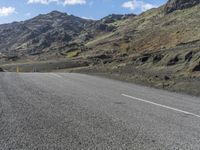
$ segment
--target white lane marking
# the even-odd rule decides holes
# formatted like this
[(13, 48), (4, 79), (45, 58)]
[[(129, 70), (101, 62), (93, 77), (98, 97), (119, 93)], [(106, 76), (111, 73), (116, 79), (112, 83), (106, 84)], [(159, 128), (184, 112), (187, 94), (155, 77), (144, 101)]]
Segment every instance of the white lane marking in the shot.
[(140, 101), (154, 105), (164, 108), (172, 110), (178, 112), (183, 113), (187, 115), (190, 115), (200, 118), (200, 115), (195, 114), (190, 112), (184, 111), (179, 109), (164, 105), (153, 102), (139, 98), (124, 94), (121, 94), (122, 96), (133, 99), (139, 101)]
[(52, 73), (50, 74), (59, 78), (63, 78), (61, 76), (55, 73)]

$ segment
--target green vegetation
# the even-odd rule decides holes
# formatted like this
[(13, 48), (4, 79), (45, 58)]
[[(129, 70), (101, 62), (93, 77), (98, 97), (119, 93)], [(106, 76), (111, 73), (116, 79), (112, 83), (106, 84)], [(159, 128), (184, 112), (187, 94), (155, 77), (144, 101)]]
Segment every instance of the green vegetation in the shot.
[(78, 50), (73, 51), (67, 52), (65, 53), (66, 57), (71, 58), (77, 57), (80, 53), (82, 51)]

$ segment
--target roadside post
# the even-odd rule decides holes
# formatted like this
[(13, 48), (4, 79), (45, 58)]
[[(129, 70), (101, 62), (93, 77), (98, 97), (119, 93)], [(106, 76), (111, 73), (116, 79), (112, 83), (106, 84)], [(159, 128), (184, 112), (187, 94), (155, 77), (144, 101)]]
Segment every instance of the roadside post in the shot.
[(16, 68), (16, 72), (19, 73), (20, 71), (20, 69), (18, 65)]

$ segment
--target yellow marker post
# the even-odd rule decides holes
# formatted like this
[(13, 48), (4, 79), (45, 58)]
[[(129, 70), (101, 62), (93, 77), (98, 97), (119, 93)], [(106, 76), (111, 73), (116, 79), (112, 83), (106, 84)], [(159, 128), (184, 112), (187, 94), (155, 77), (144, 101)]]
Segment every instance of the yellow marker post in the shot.
[(16, 72), (19, 73), (20, 71), (20, 69), (18, 65), (16, 68)]

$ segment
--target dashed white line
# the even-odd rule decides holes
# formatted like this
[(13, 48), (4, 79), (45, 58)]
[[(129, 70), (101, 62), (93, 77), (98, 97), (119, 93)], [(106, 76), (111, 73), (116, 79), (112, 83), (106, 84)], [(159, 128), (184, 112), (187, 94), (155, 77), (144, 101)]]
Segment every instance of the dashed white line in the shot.
[(157, 106), (167, 109), (182, 113), (185, 113), (183, 114), (194, 116), (200, 118), (200, 115), (199, 115), (189, 112), (175, 108), (168, 106), (160, 104), (146, 100), (139, 98), (124, 94), (121, 94), (122, 96), (132, 99), (143, 102), (151, 104)]
[(63, 78), (61, 76), (55, 73), (52, 73), (50, 74), (59, 78)]

